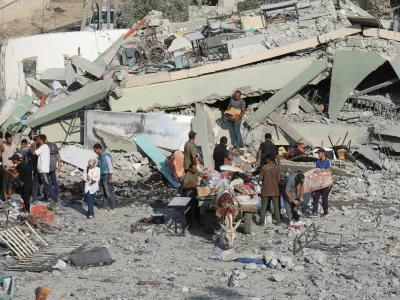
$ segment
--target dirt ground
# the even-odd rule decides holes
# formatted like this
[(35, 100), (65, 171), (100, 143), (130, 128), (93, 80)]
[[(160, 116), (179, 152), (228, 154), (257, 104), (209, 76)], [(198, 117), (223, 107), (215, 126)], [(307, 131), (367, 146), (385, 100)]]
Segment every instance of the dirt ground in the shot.
[(44, 10), (44, 23), (43, 20), (43, 10), (36, 11), (33, 17), (29, 19), (16, 20), (5, 24), (0, 24), (0, 41), (4, 42), (6, 39), (39, 34), (43, 33), (65, 31), (70, 30), (73, 23), (80, 27), (80, 23), (82, 19), (83, 11), (83, 4), (81, 0), (80, 2), (56, 2), (51, 4), (56, 8), (59, 7), (65, 11), (62, 13), (56, 13), (53, 11)]
[[(219, 249), (218, 234), (205, 234), (203, 226), (196, 226), (190, 229), (186, 237), (174, 236), (167, 227), (175, 213), (164, 206), (153, 208), (145, 204), (132, 204), (126, 207), (117, 208), (115, 214), (96, 212), (96, 219), (88, 220), (85, 216), (86, 206), (79, 201), (63, 209), (55, 218), (62, 229), (58, 234), (42, 235), (51, 244), (86, 244), (86, 249), (106, 246), (115, 261), (112, 265), (80, 269), (69, 265), (64, 269), (40, 273), (3, 271), (5, 266), (16, 261), (11, 257), (0, 257), (0, 275), (13, 274), (16, 281), (16, 293), (14, 299), (23, 300), (33, 299), (33, 293), (36, 286), (44, 285), (54, 292), (48, 299), (116, 299), (252, 299), (399, 299), (400, 289), (400, 271), (397, 267), (399, 252), (399, 238), (398, 229), (400, 225), (398, 210), (394, 208), (382, 210), (367, 204), (360, 208), (352, 208), (351, 202), (341, 210), (332, 208), (330, 217), (323, 219), (303, 219), (309, 224), (313, 222), (324, 230), (343, 234), (343, 251), (306, 249), (303, 253), (292, 255), (294, 238), (299, 232), (294, 229), (274, 226), (262, 227), (254, 225), (250, 235), (238, 233), (232, 258), (267, 254), (273, 251), (279, 262), (276, 269), (270, 269), (263, 265), (245, 264), (233, 261), (222, 261), (215, 259), (215, 255), (223, 250)], [(159, 214), (166, 214), (167, 224), (146, 226), (142, 232), (130, 233), (131, 224), (143, 218)], [(339, 241), (338, 236), (321, 236), (321, 240), (333, 245)], [(139, 285), (138, 281), (155, 280), (161, 282), (158, 286)], [(227, 285), (232, 273), (234, 279), (232, 288)], [(360, 230), (359, 248), (355, 249), (357, 236)], [(132, 200), (140, 199), (140, 194), (132, 195)], [(301, 232), (307, 227), (302, 225)]]

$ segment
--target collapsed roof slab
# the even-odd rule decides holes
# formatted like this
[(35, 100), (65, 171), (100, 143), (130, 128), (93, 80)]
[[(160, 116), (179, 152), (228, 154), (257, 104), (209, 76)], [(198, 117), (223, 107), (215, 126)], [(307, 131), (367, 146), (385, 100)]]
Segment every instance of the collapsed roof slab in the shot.
[[(240, 57), (198, 67), (169, 73), (170, 79), (167, 81), (172, 81), (190, 78), (221, 71), (224, 71), (267, 60), (295, 52), (297, 51), (316, 47), (322, 44), (325, 44), (333, 40), (347, 36), (357, 34), (362, 32), (360, 25), (353, 25), (353, 26), (341, 28), (325, 34), (282, 46), (256, 53)], [(166, 81), (165, 75), (159, 77), (155, 76), (152, 80), (153, 84)], [(139, 78), (136, 82), (136, 86), (147, 84), (147, 82), (141, 83)]]
[(9, 126), (15, 123), (16, 123), (20, 122), (22, 117), (27, 113), (34, 100), (30, 95), (26, 94), (25, 93), (22, 97), (17, 100), (13, 108), (9, 117), (2, 125), (0, 129), (2, 130), (0, 131), (6, 131)]
[(323, 60), (318, 60), (313, 63), (306, 69), (295, 77), (275, 94), (265, 102), (261, 106), (256, 112), (251, 115), (246, 119), (246, 123), (252, 128), (265, 121), (269, 114), (273, 112), (277, 108), (298, 93), (299, 89), (300, 90), (321, 73), (325, 71), (328, 67), (327, 61)]
[(76, 55), (70, 58), (71, 61), (73, 65), (79, 68), (96, 77), (97, 78), (101, 78), (101, 77), (104, 72), (104, 68), (100, 66), (97, 64), (93, 63), (87, 59), (83, 57)]
[(40, 79), (43, 83), (49, 84), (53, 82), (54, 81), (58, 81), (62, 84), (66, 84), (66, 76), (65, 69), (63, 68), (51, 68), (47, 69), (41, 74)]
[(110, 103), (112, 111), (117, 112), (128, 111), (135, 112), (140, 109), (145, 111), (151, 109), (156, 106), (161, 107), (175, 107), (198, 102), (206, 99), (210, 100), (230, 97), (235, 90), (241, 88), (252, 91), (266, 91), (279, 90), (287, 84), (295, 77), (309, 67), (313, 62), (309, 59), (302, 59), (297, 60), (242, 69), (183, 80), (162, 83), (125, 89), (122, 97), (118, 98), (112, 93), (110, 97)]
[(306, 144), (310, 144), (310, 142), (303, 136), (292, 126), (287, 122), (282, 119), (276, 112), (273, 112), (269, 114), (268, 118), (271, 120), (283, 131), (292, 139), (292, 142)]
[(77, 110), (102, 99), (107, 95), (111, 87), (112, 83), (110, 80), (101, 80), (96, 82), (89, 84), (83, 87), (74, 93), (67, 97), (51, 103), (41, 108), (36, 112), (28, 117), (26, 121), (26, 125), (33, 128), (45, 123), (56, 119), (67, 114)]
[(47, 86), (41, 82), (36, 79), (32, 77), (28, 77), (27, 76), (26, 81), (28, 84), (29, 85), (38, 91), (42, 93), (48, 94), (51, 93), (51, 89)]
[(330, 119), (336, 119), (349, 96), (355, 89), (368, 75), (386, 62), (386, 60), (378, 54), (373, 52), (362, 52), (341, 50), (336, 53), (334, 58), (329, 101), (329, 108), (328, 110)]

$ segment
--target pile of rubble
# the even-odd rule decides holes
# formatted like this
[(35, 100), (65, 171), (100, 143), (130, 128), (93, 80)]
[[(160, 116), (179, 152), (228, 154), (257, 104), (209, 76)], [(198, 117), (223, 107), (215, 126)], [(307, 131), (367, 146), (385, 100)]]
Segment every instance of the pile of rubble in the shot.
[[(385, 22), (374, 17), (348, 1), (333, 2), (328, 0), (318, 1), (291, 1), (265, 5), (255, 10), (173, 24), (159, 12), (153, 11), (118, 38), (113, 44), (92, 62), (81, 55), (64, 55), (64, 68), (50, 68), (41, 73), (36, 72), (36, 57), (24, 60), (19, 78), (20, 96), (19, 100), (5, 99), (1, 117), (1, 131), (12, 130), (16, 140), (39, 133), (46, 134), (51, 141), (70, 145), (61, 151), (64, 166), (60, 178), (67, 184), (79, 181), (78, 171), (85, 168), (87, 159), (93, 157), (92, 146), (99, 142), (113, 154), (115, 169), (114, 181), (118, 183), (139, 181), (148, 177), (157, 168), (173, 186), (179, 185), (171, 176), (172, 171), (166, 160), (177, 151), (182, 151), (190, 129), (199, 133), (196, 143), (202, 164), (207, 168), (213, 168), (212, 150), (222, 136), (227, 136), (230, 144), (235, 142), (232, 124), (221, 118), (228, 100), (235, 90), (240, 90), (247, 105), (242, 130), (247, 151), (254, 153), (267, 132), (272, 133), (275, 144), (284, 146), (286, 152), (300, 143), (308, 147), (300, 157), (286, 157), (282, 165), (287, 169), (312, 168), (312, 148), (321, 147), (333, 149), (334, 172), (340, 176), (359, 176), (366, 170), (387, 170), (386, 174), (399, 172), (399, 167), (396, 158), (400, 151), (398, 131), (398, 103), (395, 91), (400, 73), (398, 34)], [(345, 149), (346, 155), (337, 160), (339, 149)]]

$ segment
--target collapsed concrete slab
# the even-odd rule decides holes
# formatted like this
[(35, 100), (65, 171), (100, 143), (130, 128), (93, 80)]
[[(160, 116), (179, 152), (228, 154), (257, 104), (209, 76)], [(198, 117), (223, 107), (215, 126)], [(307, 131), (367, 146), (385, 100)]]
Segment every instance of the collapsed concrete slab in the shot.
[(366, 159), (368, 163), (369, 163), (378, 168), (381, 169), (383, 168), (384, 160), (370, 145), (360, 147), (355, 153), (354, 157), (358, 159), (359, 154), (360, 155)]
[(360, 83), (373, 71), (383, 64), (386, 60), (378, 54), (373, 52), (362, 52), (341, 50), (337, 52), (334, 58), (329, 101), (329, 108), (328, 110), (330, 119), (336, 119), (349, 96)]
[(2, 125), (1, 127), (1, 131), (6, 131), (9, 126), (13, 124), (21, 122), (21, 118), (27, 113), (34, 100), (32, 97), (27, 94), (26, 94), (17, 100), (12, 110), (11, 111), (10, 115)]
[(302, 96), (299, 94), (292, 98), (298, 98), (300, 101), (299, 105), (302, 110), (307, 113), (313, 113), (315, 112), (315, 108)]
[[(198, 67), (169, 73), (170, 81), (179, 80), (227, 70), (267, 60), (294, 52), (310, 48), (313, 48), (339, 38), (345, 37), (351, 35), (357, 34), (362, 32), (360, 24), (347, 27), (341, 28), (328, 33), (301, 41), (274, 48), (257, 53), (223, 61), (213, 64), (208, 64)], [(165, 76), (160, 77), (160, 81), (157, 81), (157, 76), (153, 79), (153, 83), (162, 82), (166, 80)], [(139, 80), (136, 83), (137, 87), (141, 84)]]
[(328, 65), (325, 60), (317, 60), (310, 66), (300, 74), (298, 75), (264, 103), (261, 106), (256, 112), (249, 116), (246, 122), (249, 126), (253, 128), (265, 120), (269, 115), (272, 112), (277, 108), (295, 95), (301, 89), (320, 74), (327, 69)]
[(172, 185), (173, 187), (178, 188), (179, 184), (172, 176), (172, 169), (168, 164), (166, 158), (154, 144), (145, 136), (140, 136), (135, 139), (136, 144), (141, 148), (144, 153), (154, 162), (158, 169), (166, 178)]
[(195, 145), (201, 148), (204, 163), (204, 167), (209, 168), (213, 168), (214, 164), (211, 156), (208, 142), (208, 138), (210, 130), (209, 131), (207, 119), (208, 118), (201, 105), (196, 103), (195, 107), (196, 111), (195, 116), (191, 121), (192, 130), (196, 132), (197, 136), (195, 141)]
[(268, 118), (271, 120), (287, 134), (291, 140), (291, 144), (295, 144), (299, 143), (304, 144), (310, 144), (310, 142), (295, 129), (288, 123), (281, 118), (276, 112), (273, 112), (269, 114)]
[(49, 84), (53, 82), (54, 81), (58, 81), (62, 84), (66, 84), (66, 73), (64, 68), (50, 68), (48, 69), (47, 69), (41, 74), (40, 79), (43, 83)]
[(100, 66), (97, 64), (93, 63), (87, 59), (77, 55), (75, 55), (70, 58), (73, 65), (100, 79), (101, 77), (104, 72), (104, 68)]
[(47, 86), (41, 82), (36, 79), (32, 77), (28, 77), (27, 76), (26, 81), (28, 84), (29, 85), (38, 91), (42, 93), (49, 94), (51, 91), (51, 89)]
[(89, 160), (97, 157), (93, 150), (88, 150), (79, 148), (72, 146), (68, 146), (64, 148), (63, 148), (59, 151), (62, 161), (63, 161), (76, 167), (82, 170), (86, 170), (88, 163)]
[(190, 129), (190, 123), (193, 117), (187, 116), (152, 113), (145, 114), (139, 113), (122, 113), (105, 111), (89, 110), (85, 112), (84, 144), (86, 149), (92, 149), (95, 143), (100, 142), (94, 131), (94, 127), (100, 125), (106, 128), (110, 126), (119, 128), (125, 132), (128, 138), (131, 136), (146, 136), (155, 146), (173, 150), (183, 150), (184, 144), (187, 140)]
[(102, 99), (107, 95), (111, 87), (112, 82), (108, 80), (101, 80), (96, 82), (89, 84), (80, 89), (71, 95), (58, 101), (50, 103), (44, 107), (41, 108), (36, 112), (28, 117), (26, 121), (26, 125), (33, 128), (50, 121), (54, 120), (58, 118)]
[[(145, 111), (149, 110), (155, 107), (165, 108), (184, 106), (204, 100), (215, 100), (224, 99), (231, 96), (236, 89), (241, 89), (244, 96), (246, 92), (259, 91), (263, 93), (266, 91), (278, 90), (285, 86), (298, 75), (311, 65), (312, 61), (308, 59), (301, 59), (294, 61), (289, 61), (281, 63), (271, 64), (237, 70), (178, 81), (155, 84), (127, 89), (123, 89), (124, 95), (119, 98), (112, 94), (110, 97), (110, 103), (112, 110), (116, 112), (127, 111), (135, 112), (141, 109)], [(138, 99), (146, 99), (146, 101), (141, 101)]]
[(138, 150), (136, 144), (133, 140), (127, 138), (124, 130), (114, 126), (104, 126), (99, 124), (95, 125), (93, 129), (96, 135), (102, 139), (103, 143), (106, 147), (112, 151), (119, 151), (121, 150), (130, 153)]

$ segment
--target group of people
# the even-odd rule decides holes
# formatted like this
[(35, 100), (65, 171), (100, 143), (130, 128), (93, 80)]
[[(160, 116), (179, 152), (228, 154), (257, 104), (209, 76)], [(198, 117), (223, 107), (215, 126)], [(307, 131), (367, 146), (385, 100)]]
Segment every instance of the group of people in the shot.
[[(278, 147), (273, 143), (271, 134), (267, 133), (264, 141), (260, 145), (257, 154), (257, 162), (260, 166), (259, 173), (259, 180), (261, 184), (261, 198), (262, 203), (260, 220), (259, 225), (264, 225), (266, 212), (271, 210), (273, 204), (274, 211), (274, 217), (277, 225), (281, 225), (281, 207), (280, 197), (282, 196), (287, 218), (290, 223), (295, 223), (299, 221), (300, 217), (300, 207), (304, 200), (304, 174), (300, 172), (295, 173), (283, 178), (280, 166), (280, 157)], [(199, 162), (194, 144), (197, 134), (193, 131), (189, 131), (189, 138), (184, 147), (184, 166), (185, 174), (182, 186), (185, 196), (192, 197), (192, 205), (195, 221), (199, 221), (200, 217), (195, 189), (199, 186), (199, 180), (201, 176), (197, 169)], [(215, 170), (221, 173), (221, 166), (230, 163), (232, 159), (227, 148), (228, 141), (227, 137), (221, 137), (220, 142), (215, 148), (213, 153), (214, 165)], [(312, 196), (313, 200), (313, 211), (310, 217), (318, 217), (319, 200), (322, 195), (323, 213), (320, 217), (325, 217), (329, 215), (328, 210), (328, 195), (331, 188), (327, 187), (320, 190), (314, 191)], [(323, 147), (317, 150), (318, 156), (316, 163), (316, 168), (323, 169), (331, 169), (331, 164)]]
[[(49, 142), (44, 134), (39, 135), (33, 138), (33, 141), (29, 147), (27, 139), (21, 140), (20, 153), (17, 152), (17, 146), (13, 142), (13, 137), (11, 133), (7, 132), (2, 143), (0, 143), (1, 159), (2, 164), (1, 181), (5, 200), (11, 199), (14, 188), (20, 185), (21, 194), (26, 212), (30, 214), (31, 199), (34, 204), (39, 198), (39, 192), (41, 185), (45, 197), (54, 201), (55, 205), (59, 205), (60, 195), (60, 191), (56, 173), (61, 173), (61, 157), (56, 143)], [(94, 196), (101, 185), (103, 192), (103, 204), (99, 211), (105, 212), (114, 213), (114, 198), (112, 188), (112, 177), (113, 169), (111, 155), (107, 152), (103, 150), (101, 144), (96, 144), (93, 148), (98, 157), (98, 161), (94, 159), (89, 160), (87, 169), (83, 173), (83, 179), (85, 182), (85, 196), (88, 206), (87, 218), (94, 218)], [(2, 133), (0, 133), (0, 138), (3, 139)]]
[(38, 198), (40, 185), (42, 185), (45, 195), (53, 200), (57, 205), (59, 202), (59, 189), (56, 172), (61, 170), (61, 158), (56, 144), (49, 142), (44, 134), (34, 137), (34, 141), (29, 148), (26, 138), (21, 141), (21, 154), (17, 154), (17, 147), (13, 142), (13, 137), (11, 133), (7, 132), (4, 137), (4, 141), (0, 145), (2, 165), (3, 166), (1, 174), (2, 178), (1, 182), (5, 200), (11, 199), (12, 192), (16, 181), (21, 187), (21, 194), (26, 212), (30, 213), (30, 199), (32, 196), (32, 202), (36, 202)]

